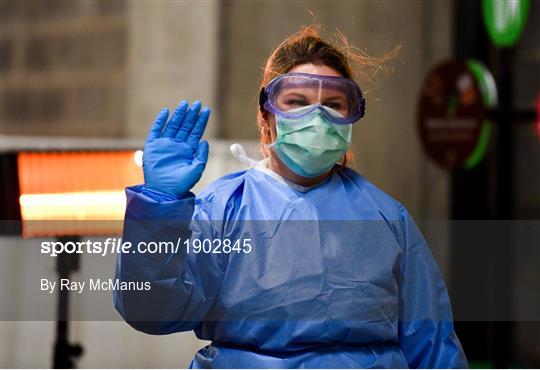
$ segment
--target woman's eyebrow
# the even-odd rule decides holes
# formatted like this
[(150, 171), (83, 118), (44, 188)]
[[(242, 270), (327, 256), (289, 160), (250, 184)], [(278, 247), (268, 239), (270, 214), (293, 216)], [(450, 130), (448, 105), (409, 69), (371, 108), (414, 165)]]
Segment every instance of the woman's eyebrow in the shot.
[(298, 97), (306, 99), (308, 99), (307, 95), (302, 94), (297, 92), (288, 92), (283, 95), (283, 96), (288, 98), (291, 97)]
[(325, 101), (330, 100), (346, 100), (346, 98), (344, 96), (340, 95), (336, 95), (334, 96), (324, 97), (324, 99)]

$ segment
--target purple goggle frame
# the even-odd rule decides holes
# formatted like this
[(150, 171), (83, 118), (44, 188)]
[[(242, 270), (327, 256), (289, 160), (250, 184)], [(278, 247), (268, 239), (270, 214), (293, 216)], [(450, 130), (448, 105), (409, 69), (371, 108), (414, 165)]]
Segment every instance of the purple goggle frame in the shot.
[[(318, 108), (332, 123), (343, 124), (351, 124), (357, 121), (364, 116), (365, 110), (365, 100), (359, 86), (351, 79), (343, 77), (319, 75), (293, 72), (278, 76), (271, 81), (267, 86), (262, 88), (259, 95), (259, 105), (261, 110), (264, 109), (276, 115), (286, 118), (300, 118), (306, 116)], [(319, 101), (318, 104), (313, 104), (313, 108), (299, 113), (287, 111), (279, 108), (277, 100), (281, 92), (290, 88), (314, 88), (318, 89), (319, 93), (324, 90), (329, 90), (338, 91), (346, 97), (347, 101), (347, 105), (346, 112), (341, 112), (345, 117), (339, 117), (329, 112)]]

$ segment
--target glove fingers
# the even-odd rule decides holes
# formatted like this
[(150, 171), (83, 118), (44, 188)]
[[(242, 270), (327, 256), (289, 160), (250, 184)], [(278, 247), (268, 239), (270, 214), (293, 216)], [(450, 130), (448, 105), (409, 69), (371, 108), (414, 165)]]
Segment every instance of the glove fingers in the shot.
[(186, 116), (175, 137), (177, 140), (184, 141), (186, 140), (199, 114), (200, 109), (201, 105), (200, 101), (195, 101), (192, 105), (188, 111)]
[(149, 134), (147, 138), (147, 141), (158, 139), (161, 135), (161, 133), (166, 122), (169, 114), (169, 112), (168, 108), (163, 108), (158, 114), (155, 119), (149, 132)]
[(195, 147), (198, 145), (199, 141), (203, 135), (209, 118), (211, 112), (209, 108), (205, 107), (200, 113), (198, 118), (187, 138), (186, 141), (190, 146)]
[(205, 139), (198, 144), (197, 153), (193, 161), (193, 164), (198, 165), (202, 164), (205, 165), (208, 159), (209, 149), (209, 144)]
[(187, 108), (189, 104), (188, 104), (187, 100), (183, 100), (178, 106), (169, 121), (166, 125), (162, 133), (161, 137), (169, 137), (171, 138), (175, 136), (186, 115)]

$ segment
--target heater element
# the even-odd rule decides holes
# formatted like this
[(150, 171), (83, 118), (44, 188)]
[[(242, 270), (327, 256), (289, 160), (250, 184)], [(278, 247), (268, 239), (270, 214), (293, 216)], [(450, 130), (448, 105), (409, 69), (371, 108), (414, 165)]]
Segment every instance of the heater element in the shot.
[(121, 233), (126, 200), (124, 192), (124, 187), (144, 182), (140, 164), (140, 152), (130, 151), (79, 151), (77, 152), (19, 152), (18, 157), (18, 168), (20, 192), (19, 200), (23, 225), (23, 237), (71, 235), (97, 235)]

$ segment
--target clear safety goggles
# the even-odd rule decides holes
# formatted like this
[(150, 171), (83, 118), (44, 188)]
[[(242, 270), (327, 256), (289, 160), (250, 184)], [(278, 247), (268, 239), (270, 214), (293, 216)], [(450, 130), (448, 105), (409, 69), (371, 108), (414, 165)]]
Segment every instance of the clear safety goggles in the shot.
[[(259, 106), (274, 114), (293, 119), (303, 117), (318, 109), (333, 123), (342, 124), (352, 124), (364, 116), (365, 108), (365, 100), (359, 86), (352, 80), (344, 77), (328, 76), (300, 73), (289, 73), (276, 77), (267, 86), (262, 88), (259, 97)], [(310, 109), (298, 109), (310, 106)], [(341, 114), (333, 114), (332, 110)], [(331, 108), (330, 111), (324, 108)]]

